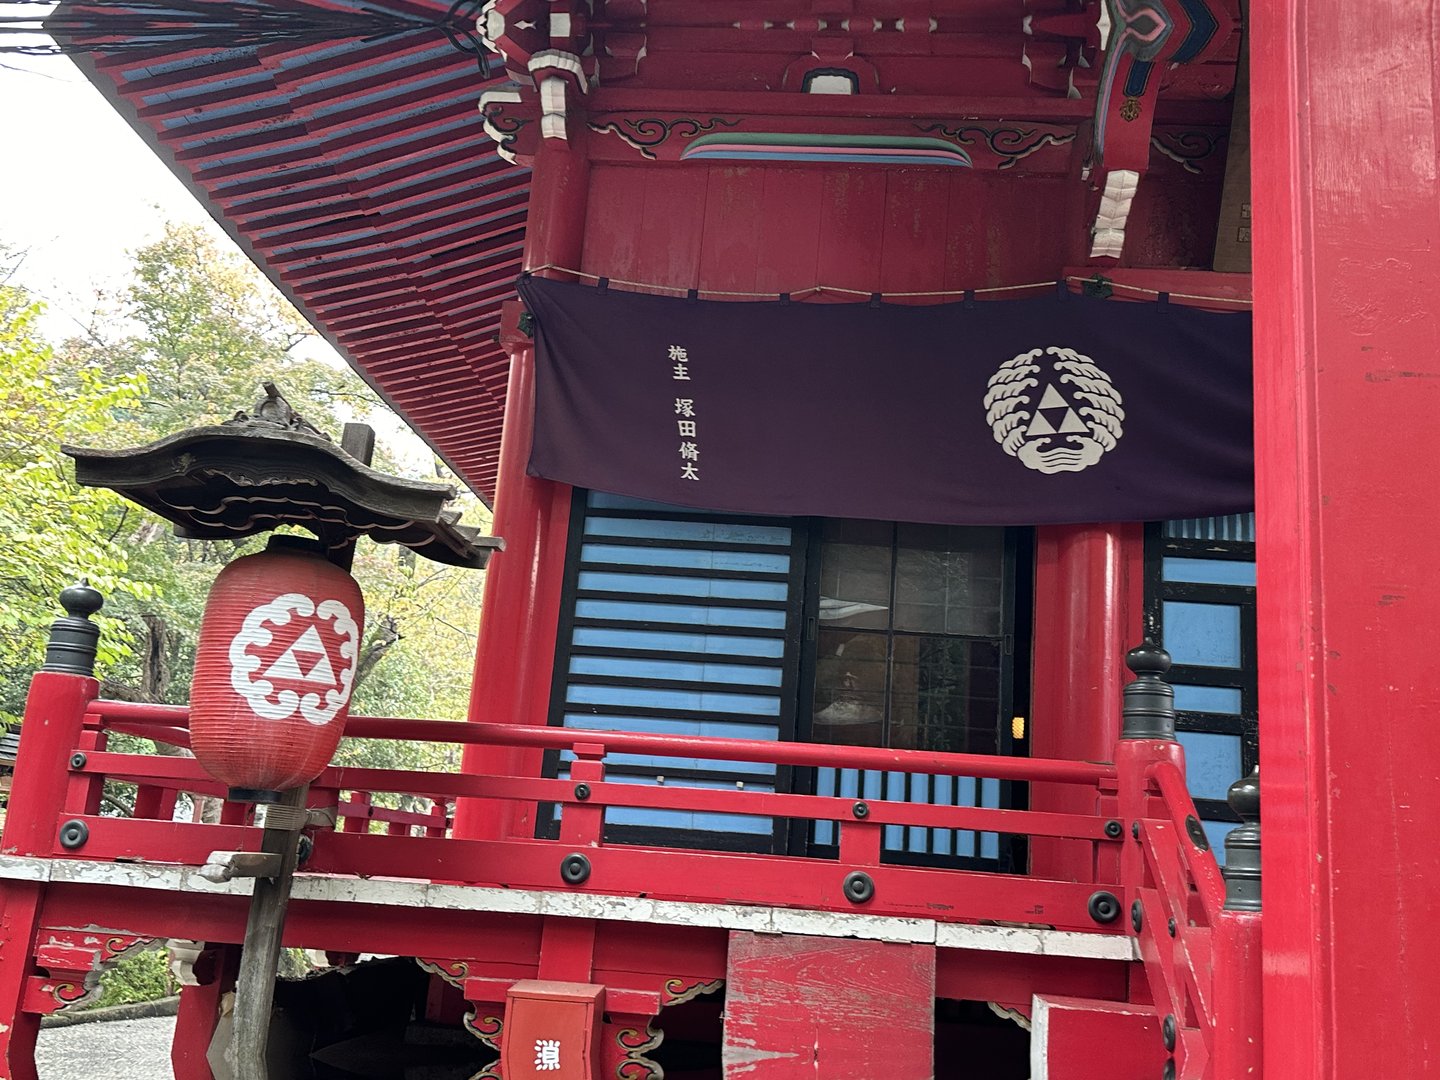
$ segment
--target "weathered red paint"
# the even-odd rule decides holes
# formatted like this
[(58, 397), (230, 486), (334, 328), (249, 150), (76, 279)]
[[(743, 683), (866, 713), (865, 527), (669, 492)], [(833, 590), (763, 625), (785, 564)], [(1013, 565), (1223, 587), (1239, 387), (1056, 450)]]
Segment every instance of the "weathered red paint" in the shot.
[(9, 798), (9, 806), (22, 812), (7, 814), (0, 849), (7, 854), (30, 855), (50, 851), (55, 843), (54, 821), (68, 795), (87, 796), (71, 787), (70, 754), (81, 747), (88, 707), (98, 694), (99, 683), (92, 678), (41, 671), (33, 677), (26, 704), (25, 721)]
[(736, 931), (730, 936), (722, 1059), (727, 1080), (809, 1080), (820, 1077), (885, 1077), (889, 1080), (930, 1080), (933, 1074), (935, 950), (933, 946), (786, 935), (761, 935)]
[[(1440, 595), (1431, 585), (1431, 532), (1440, 510), (1440, 491), (1429, 472), (1438, 440), (1431, 417), (1440, 404), (1434, 300), (1440, 253), (1433, 241), (1437, 200), (1437, 3), (1387, 0), (1358, 7), (1333, 0), (1256, 2), (1252, 19), (1256, 312), (1256, 448), (1265, 885), (1265, 1069), (1268, 1080), (1430, 1075), (1440, 1066), (1433, 1019), (1440, 1014), (1440, 929), (1434, 917), (1434, 888), (1440, 874), (1437, 697), (1433, 645)], [(1393, 990), (1378, 1008), (1363, 987)]]
[(193, 974), (197, 984), (181, 987), (171, 1057), (174, 1080), (214, 1080), (207, 1056), (220, 1015), (223, 995), (233, 990), (239, 964), (239, 947), (232, 945), (218, 944), (204, 948), (194, 965)]
[[(76, 800), (82, 809), (98, 805), (98, 793), (91, 793), (94, 777), (75, 782), (68, 770), (71, 753), (81, 745), (93, 745), (93, 739), (86, 740), (86, 711), (100, 688), (94, 678), (41, 671), (33, 676), (26, 704), (24, 732), (20, 744), (0, 849), (6, 854), (33, 855), (54, 849), (60, 811), (68, 796)], [(44, 898), (44, 886), (29, 882), (7, 882), (0, 890), (0, 1069), (8, 1080), (35, 1080), (34, 1049), (40, 1016), (21, 1009), (34, 970), (33, 952)]]

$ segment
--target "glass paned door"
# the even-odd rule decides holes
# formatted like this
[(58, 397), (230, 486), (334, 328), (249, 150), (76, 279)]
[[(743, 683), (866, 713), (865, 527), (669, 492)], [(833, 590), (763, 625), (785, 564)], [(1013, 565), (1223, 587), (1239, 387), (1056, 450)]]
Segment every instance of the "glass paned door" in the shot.
[[(1010, 722), (1014, 708), (1017, 551), (1029, 537), (1014, 530), (832, 521), (819, 522), (809, 555), (812, 566), (807, 612), (807, 670), (801, 677), (811, 696), (800, 708), (801, 732), (817, 742), (982, 754), (1011, 753)], [(815, 770), (812, 780), (817, 794), (954, 805), (1000, 806), (1008, 794), (997, 780), (829, 768)], [(996, 865), (1003, 858), (999, 836), (940, 829), (889, 827), (883, 841), (889, 857), (905, 861), (973, 859)], [(819, 854), (837, 845), (836, 825), (821, 822), (809, 831), (804, 841)]]

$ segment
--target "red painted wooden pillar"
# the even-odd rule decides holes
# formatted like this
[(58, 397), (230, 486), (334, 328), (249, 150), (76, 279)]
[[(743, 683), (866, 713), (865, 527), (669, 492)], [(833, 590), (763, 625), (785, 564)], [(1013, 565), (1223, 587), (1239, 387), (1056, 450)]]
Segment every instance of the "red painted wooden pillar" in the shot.
[[(1112, 761), (1120, 730), (1121, 688), (1130, 677), (1124, 666), (1125, 653), (1141, 640), (1143, 621), (1143, 530), (1138, 524), (1041, 527), (1037, 532), (1032, 708), (1029, 726), (1031, 756), (1096, 761)], [(1032, 841), (1031, 870), (1036, 876), (1077, 881), (1090, 880), (1094, 874), (1090, 844), (1038, 838)], [(1034, 784), (1031, 795), (1032, 809), (1060, 812), (1094, 813), (1096, 794), (1074, 786)]]
[(1252, 6), (1257, 518), (1264, 887), (1265, 1080), (1435, 1075), (1440, 1072), (1440, 928), (1435, 899), (1440, 877), (1440, 680), (1436, 676), (1436, 628), (1440, 619), (1434, 538), (1440, 507), (1434, 464), (1440, 452), (1440, 327), (1440, 188), (1437, 140), (1438, 0), (1254, 0)]
[[(5, 855), (48, 856), (56, 852), (58, 823), (70, 785), (69, 757), (82, 742), (85, 712), (100, 689), (95, 679), (78, 675), (41, 671), (32, 678), (0, 849)], [(0, 1025), (0, 1076), (7, 1080), (35, 1080), (34, 1051), (40, 1016), (21, 1009), (27, 979), (34, 973), (33, 953), (45, 889), (39, 882), (11, 881), (0, 888), (0, 1016), (10, 1021)]]
[[(570, 487), (526, 475), (533, 430), (534, 386), (533, 348), (512, 332), (511, 363), (494, 512), (494, 534), (505, 538), (505, 550), (494, 555), (487, 571), (470, 711), (472, 721), (545, 725), (547, 721), (570, 506)], [(588, 162), (581, 151), (547, 138), (535, 159), (527, 230), (526, 267), (578, 267), (582, 248), (588, 185)], [(493, 839), (515, 834), (534, 835), (533, 805), (462, 798), (457, 801), (453, 832), (456, 837)], [(461, 767), (468, 774), (538, 775), (541, 757), (539, 751), (476, 745), (465, 749)]]

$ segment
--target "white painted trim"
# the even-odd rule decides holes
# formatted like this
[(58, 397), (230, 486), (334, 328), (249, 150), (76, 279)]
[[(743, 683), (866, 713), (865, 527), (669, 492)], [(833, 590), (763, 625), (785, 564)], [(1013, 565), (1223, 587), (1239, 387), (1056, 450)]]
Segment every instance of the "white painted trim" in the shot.
[(1048, 1063), (1048, 1051), (1049, 1001), (1040, 995), (1033, 995), (1032, 1000), (1030, 1054), (1030, 1080), (1049, 1080)]
[[(377, 904), (399, 908), (508, 913), (697, 926), (762, 933), (841, 937), (935, 945), (940, 948), (1019, 954), (1130, 961), (1139, 957), (1130, 937), (1036, 928), (944, 923), (923, 919), (775, 907), (696, 903), (560, 891), (528, 890), (440, 884), (407, 879), (346, 877), (303, 873), (296, 874), (291, 898), (306, 901)], [(197, 868), (169, 864), (113, 863), (0, 855), (0, 880), (102, 885), (196, 894), (249, 896), (254, 884), (247, 879), (214, 884), (201, 876)]]
[(935, 939), (938, 947), (1004, 952), (1029, 955), (1043, 955), (1126, 961), (1139, 960), (1139, 954), (1134, 939), (1121, 935), (1105, 935), (1040, 928), (952, 923), (937, 923)]

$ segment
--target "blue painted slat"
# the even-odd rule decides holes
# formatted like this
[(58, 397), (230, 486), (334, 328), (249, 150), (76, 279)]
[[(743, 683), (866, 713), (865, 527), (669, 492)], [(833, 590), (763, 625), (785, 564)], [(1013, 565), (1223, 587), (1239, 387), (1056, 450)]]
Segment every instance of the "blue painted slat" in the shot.
[(571, 659), (569, 670), (574, 675), (600, 675), (641, 679), (657, 679), (703, 683), (740, 684), (780, 687), (783, 673), (780, 668), (723, 663), (709, 663), (685, 661), (672, 661), (644, 658), (589, 656), (576, 656)]
[(780, 704), (778, 697), (728, 693), (713, 691), (697, 691), (583, 685), (573, 683), (567, 688), (566, 699), (570, 703), (621, 706), (633, 706), (669, 710), (693, 711), (764, 716), (779, 716)]
[(1254, 587), (1256, 583), (1256, 563), (1249, 561), (1166, 556), (1162, 560), (1162, 575), (1165, 581), (1192, 583)]
[(704, 549), (640, 547), (600, 543), (584, 543), (581, 549), (581, 561), (585, 564), (602, 563), (641, 566), (654, 566), (773, 574), (788, 573), (791, 564), (788, 554), (730, 551), (713, 551)]
[(743, 637), (718, 634), (648, 631), (606, 627), (576, 627), (572, 639), (575, 646), (667, 652), (684, 652), (762, 658), (783, 659), (785, 641), (778, 637)]
[(789, 585), (785, 582), (755, 581), (683, 577), (677, 576), (581, 570), (578, 579), (578, 588), (587, 591), (602, 591), (623, 594), (650, 594), (668, 596), (727, 599), (758, 600), (782, 602), (786, 599)]
[[(743, 774), (749, 783), (748, 777), (773, 779), (776, 772), (776, 765), (759, 762), (745, 762), (741, 761), (718, 763), (712, 759), (704, 759), (621, 753), (609, 753), (605, 758), (607, 765), (619, 766), (624, 765), (653, 769), (658, 775), (666, 775), (669, 781), (682, 786), (689, 783), (689, 779), (679, 779), (668, 775), (679, 769), (702, 771), (711, 770), (721, 767), (725, 772)], [(573, 760), (574, 754), (565, 750), (560, 756), (565, 760)]]
[(565, 716), (565, 726), (582, 730), (599, 731), (631, 731), (650, 734), (677, 734), (760, 741), (777, 741), (779, 737), (778, 725), (761, 721), (748, 722), (723, 718), (690, 720), (655, 717), (631, 717), (570, 713)]
[[(817, 769), (815, 790), (817, 795), (827, 797), (835, 797), (837, 790), (837, 771), (832, 768)], [(814, 826), (814, 843), (827, 846), (836, 843), (836, 832), (835, 823), (828, 821), (817, 821)]]
[(1187, 779), (1191, 795), (1197, 798), (1225, 800), (1230, 785), (1242, 775), (1242, 739), (1237, 735), (1202, 732), (1181, 732), (1176, 736), (1185, 750)]
[(785, 612), (772, 610), (729, 608), (695, 604), (688, 605), (615, 600), (583, 599), (576, 602), (576, 617), (613, 621), (662, 622), (702, 627), (742, 627), (783, 631), (785, 622)]

